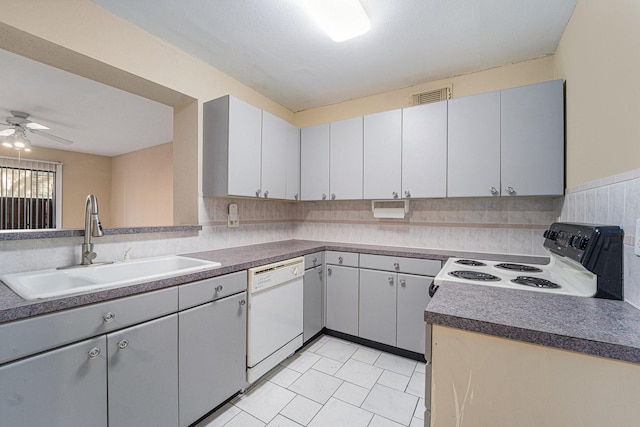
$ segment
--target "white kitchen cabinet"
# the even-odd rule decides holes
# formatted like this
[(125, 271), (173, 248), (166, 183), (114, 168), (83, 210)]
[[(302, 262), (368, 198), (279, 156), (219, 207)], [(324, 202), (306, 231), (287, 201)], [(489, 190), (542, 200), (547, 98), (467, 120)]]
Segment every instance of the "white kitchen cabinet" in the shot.
[(264, 198), (286, 199), (287, 177), (287, 157), (289, 124), (285, 121), (263, 110), (262, 115), (262, 138), (261, 179), (260, 188)]
[(178, 314), (168, 316), (107, 334), (108, 386), (108, 401), (109, 427), (134, 426), (145, 425), (175, 427), (178, 423)]
[[(187, 427), (246, 386), (246, 290), (179, 313), (179, 390), (180, 426)], [(216, 286), (227, 287), (225, 281), (216, 282)], [(246, 289), (246, 273), (242, 271), (244, 279), (244, 289)]]
[(300, 129), (286, 122), (287, 134), (286, 162), (285, 166), (286, 176), (286, 189), (285, 198), (289, 200), (300, 200)]
[(330, 123), (330, 200), (354, 200), (363, 198), (363, 117), (354, 118)]
[(484, 197), (500, 195), (500, 90), (487, 93), (448, 100), (448, 148), (447, 197)]
[(330, 151), (330, 124), (322, 124), (301, 129), (301, 200), (326, 200), (330, 192), (329, 179)]
[(447, 100), (435, 103), (420, 105), (408, 108), (402, 109), (402, 198), (439, 198), (446, 197), (447, 191)]
[(501, 90), (501, 192), (502, 196), (562, 195), (564, 191), (564, 123), (563, 80), (555, 80), (547, 82), (509, 89)]
[(397, 335), (396, 346), (400, 348), (423, 354), (425, 353), (425, 329), (424, 312), (431, 298), (428, 291), (429, 287), (433, 281), (433, 277), (420, 276), (405, 274), (398, 274), (397, 295)]
[(396, 337), (397, 273), (364, 269), (360, 269), (359, 316), (359, 337), (396, 347)]
[(358, 335), (358, 320), (359, 288), (358, 284), (359, 270), (358, 268), (327, 264), (326, 285), (326, 326), (328, 329), (356, 336)]
[(400, 197), (401, 191), (402, 143), (402, 110), (396, 110), (388, 111), (364, 116), (364, 199), (392, 199)]
[(261, 196), (262, 116), (262, 110), (228, 95), (205, 103), (203, 107), (203, 195), (208, 196), (241, 196), (252, 197)]
[(324, 310), (323, 297), (323, 265), (319, 265), (305, 270), (303, 285), (303, 342), (306, 342), (320, 332), (323, 327), (323, 314)]
[(83, 341), (0, 366), (0, 426), (48, 426), (55, 427), (84, 426), (107, 427), (107, 360), (105, 335)]

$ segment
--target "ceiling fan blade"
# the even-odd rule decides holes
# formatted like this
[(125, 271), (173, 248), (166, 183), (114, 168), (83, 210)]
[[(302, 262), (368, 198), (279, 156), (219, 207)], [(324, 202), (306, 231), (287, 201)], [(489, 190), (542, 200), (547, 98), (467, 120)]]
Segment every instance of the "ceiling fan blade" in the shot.
[(51, 139), (55, 141), (66, 145), (70, 145), (73, 144), (73, 141), (68, 140), (42, 131), (37, 129), (33, 129), (29, 128), (31, 132), (44, 137)]
[(0, 131), (0, 136), (9, 136), (15, 133), (15, 129), (13, 128), (9, 128), (11, 129), (7, 129)]
[(38, 123), (32, 122), (30, 122), (25, 125), (25, 126), (30, 129), (33, 130), (44, 130), (51, 129), (47, 127)]

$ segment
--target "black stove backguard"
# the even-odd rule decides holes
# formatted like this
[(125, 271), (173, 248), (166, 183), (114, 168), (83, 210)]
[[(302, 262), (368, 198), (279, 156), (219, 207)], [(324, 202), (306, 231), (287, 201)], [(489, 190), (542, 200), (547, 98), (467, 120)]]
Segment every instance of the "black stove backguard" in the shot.
[(623, 242), (624, 232), (620, 227), (616, 226), (570, 223), (554, 223), (544, 233), (545, 240), (544, 246), (554, 253), (571, 259), (579, 263), (588, 270), (597, 275), (597, 291), (595, 297), (608, 299), (623, 300)]

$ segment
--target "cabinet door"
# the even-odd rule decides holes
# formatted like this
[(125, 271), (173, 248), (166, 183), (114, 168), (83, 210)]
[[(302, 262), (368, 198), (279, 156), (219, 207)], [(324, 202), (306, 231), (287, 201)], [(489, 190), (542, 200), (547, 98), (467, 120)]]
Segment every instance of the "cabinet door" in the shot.
[(108, 361), (108, 375), (109, 427), (150, 425), (156, 427), (160, 426), (175, 427), (178, 423), (178, 364), (177, 313), (165, 317), (115, 332), (107, 335)]
[(562, 80), (555, 80), (501, 91), (501, 150), (502, 196), (562, 195), (564, 191), (564, 113)]
[(301, 129), (301, 200), (325, 200), (329, 193), (329, 167), (330, 125), (328, 124), (314, 126)]
[(180, 426), (188, 426), (246, 386), (246, 292), (243, 292), (179, 313), (179, 392)]
[(319, 266), (305, 271), (304, 279), (303, 310), (303, 341), (305, 342), (321, 331), (323, 326), (323, 320), (322, 315), (323, 311), (323, 267)]
[(262, 169), (261, 178), (261, 184), (262, 196), (266, 198), (284, 199), (286, 194), (286, 183), (287, 171), (286, 167), (288, 140), (288, 123), (280, 118), (273, 115), (267, 112), (263, 112), (262, 121), (262, 158), (261, 165)]
[[(0, 367), (0, 426), (49, 426), (53, 427), (86, 426), (107, 427), (107, 371), (106, 338), (102, 336), (7, 364)], [(97, 352), (94, 358), (89, 355)]]
[(363, 195), (363, 117), (359, 117), (351, 119), (330, 123), (330, 188), (332, 200), (347, 200), (362, 199)]
[(364, 116), (364, 199), (391, 199), (399, 197), (401, 190), (402, 132), (402, 120), (401, 109)]
[(422, 105), (404, 109), (402, 121), (403, 130), (402, 137), (402, 198), (425, 198), (446, 197), (447, 169), (447, 100), (435, 103)]
[(428, 289), (433, 280), (432, 277), (398, 274), (397, 303), (397, 347), (416, 352), (421, 354), (425, 354), (425, 332), (424, 311), (430, 300)]
[(262, 122), (262, 111), (258, 108), (232, 97), (229, 97), (228, 150), (228, 195), (256, 197), (256, 192), (261, 190), (261, 144)]
[(325, 284), (326, 288), (326, 328), (345, 333), (356, 336), (358, 335), (358, 268), (327, 265), (327, 275)]
[(389, 345), (396, 346), (396, 286), (397, 274), (395, 273), (374, 270), (360, 269), (359, 323), (359, 337)]
[(286, 191), (285, 198), (291, 200), (300, 200), (300, 129), (288, 123), (287, 124), (287, 131), (286, 166)]
[(448, 197), (500, 196), (500, 91), (448, 100), (448, 170), (447, 193)]

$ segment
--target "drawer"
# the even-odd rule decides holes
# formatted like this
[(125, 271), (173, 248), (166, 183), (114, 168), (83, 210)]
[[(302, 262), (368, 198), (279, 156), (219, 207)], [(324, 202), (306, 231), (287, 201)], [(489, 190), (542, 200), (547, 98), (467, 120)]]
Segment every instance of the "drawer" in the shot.
[(398, 257), (378, 255), (360, 254), (360, 267), (364, 268), (407, 273), (419, 275), (436, 276), (440, 270), (442, 265), (441, 261), (434, 260)]
[(355, 267), (359, 267), (359, 254), (357, 253), (346, 252), (330, 251), (325, 251), (325, 264), (341, 265)]
[(0, 364), (63, 345), (119, 329), (176, 312), (178, 304), (178, 289), (175, 287), (161, 290), (54, 313), (8, 323), (0, 324)]
[(189, 308), (247, 290), (247, 272), (244, 270), (239, 272), (203, 280), (183, 285), (179, 287), (179, 302), (178, 306), (180, 311)]
[(325, 252), (322, 251), (313, 253), (304, 256), (305, 262), (305, 269), (308, 269), (316, 267), (324, 264), (324, 253)]

